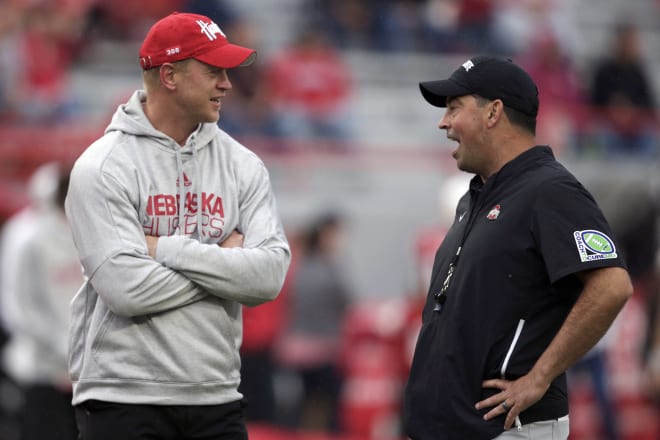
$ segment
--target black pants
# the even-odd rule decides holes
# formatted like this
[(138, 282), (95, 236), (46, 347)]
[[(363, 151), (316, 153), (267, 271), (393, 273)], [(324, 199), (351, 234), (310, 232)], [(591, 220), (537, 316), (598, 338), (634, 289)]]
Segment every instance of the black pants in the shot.
[[(60, 440), (75, 440), (78, 435), (74, 418), (74, 412), (71, 406), (71, 392), (61, 391), (50, 385), (36, 385), (24, 387), (25, 402), (22, 411), (20, 431), (22, 440), (41, 440), (45, 439)], [(4, 437), (0, 433), (0, 438)]]
[(90, 400), (75, 407), (76, 418), (80, 434), (80, 440), (248, 440), (243, 414), (243, 405), (241, 401), (220, 405), (196, 406), (186, 406), (182, 405), (172, 406), (124, 404)]

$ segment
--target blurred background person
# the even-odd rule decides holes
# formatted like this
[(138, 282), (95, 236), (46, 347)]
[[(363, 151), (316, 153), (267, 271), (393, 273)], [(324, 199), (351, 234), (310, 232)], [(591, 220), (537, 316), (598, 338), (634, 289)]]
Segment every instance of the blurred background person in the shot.
[(632, 158), (656, 158), (659, 152), (657, 133), (658, 120), (656, 99), (646, 69), (638, 29), (634, 24), (626, 22), (618, 25), (613, 31), (611, 45), (604, 58), (594, 66), (591, 88), (591, 104), (595, 107), (598, 129), (597, 137), (606, 155)]
[(9, 15), (12, 23), (5, 26), (4, 31), (0, 31), (0, 44), (8, 43), (6, 49), (10, 55), (1, 57), (2, 69), (4, 76), (3, 98), (6, 117), (15, 122), (50, 123), (74, 117), (79, 110), (77, 102), (71, 92), (70, 71), (85, 42), (81, 37), (86, 25), (87, 1), (58, 3), (52, 2), (7, 2), (2, 7)]
[(276, 119), (278, 134), (290, 140), (303, 140), (309, 143), (309, 148), (322, 150), (345, 146), (346, 141), (351, 137), (349, 103), (352, 87), (351, 72), (346, 64), (325, 33), (318, 26), (306, 25), (295, 37), (293, 42), (269, 60), (265, 74), (265, 78), (268, 89), (267, 99), (271, 101)]
[(22, 248), (25, 242), (33, 233), (34, 229), (33, 224), (39, 218), (52, 210), (57, 177), (56, 167), (47, 164), (40, 167), (30, 175), (28, 182), (25, 184), (27, 201), (22, 200), (23, 207), (11, 215), (3, 224), (0, 233), (0, 322), (3, 332), (3, 343), (0, 347), (0, 430), (7, 440), (14, 440), (19, 439), (20, 431), (20, 417), (24, 398), (22, 389), (20, 388), (10, 367), (3, 359), (9, 342), (10, 334), (10, 323), (3, 317), (12, 315), (16, 308), (15, 299), (18, 279), (16, 275), (19, 269), (13, 250)]
[(20, 419), (20, 439), (25, 440), (51, 439), (76, 440), (77, 433), (71, 401), (72, 393), (68, 372), (68, 336), (70, 300), (82, 284), (83, 278), (79, 260), (63, 210), (68, 182), (68, 169), (59, 164), (49, 164), (37, 171), (39, 182), (45, 188), (37, 188), (48, 196), (42, 200), (44, 204), (30, 211), (17, 214), (22, 230), (18, 235), (11, 223), (5, 227), (2, 254), (2, 318), (11, 336), (3, 354), (4, 364), (11, 377), (21, 386), (24, 399)]
[(239, 392), (246, 398), (247, 404), (244, 412), (247, 423), (255, 423), (272, 424), (276, 423), (276, 402), (275, 389), (276, 367), (273, 350), (274, 345), (281, 332), (285, 313), (284, 304), (284, 298), (288, 289), (289, 282), (285, 280), (284, 286), (276, 299), (255, 307), (244, 307), (242, 311), (243, 321), (243, 339), (240, 352), (241, 356), (241, 382), (239, 386)]
[(287, 231), (286, 235), (289, 241), (292, 258), (282, 289), (276, 299), (255, 307), (244, 307), (242, 311), (243, 321), (243, 340), (241, 346), (241, 381), (239, 390), (247, 400), (247, 405), (245, 409), (245, 416), (248, 423), (263, 425), (275, 425), (281, 422), (278, 418), (278, 389), (277, 385), (278, 369), (276, 348), (278, 340), (282, 336), (287, 322), (288, 302), (298, 259), (299, 241), (297, 234), (291, 231)]
[(351, 293), (339, 264), (344, 253), (345, 228), (343, 218), (335, 212), (321, 216), (310, 224), (303, 240), (299, 258), (292, 278), (288, 300), (287, 325), (278, 344), (278, 361), (282, 369), (301, 386), (299, 398), (293, 400), (288, 412), (284, 416), (284, 424), (309, 430), (338, 432), (340, 426), (338, 419), (338, 401), (342, 386), (342, 374), (338, 369), (339, 356), (341, 347), (341, 334), (347, 309), (351, 301)]
[(538, 85), (540, 106), (537, 121), (537, 137), (540, 143), (551, 145), (555, 154), (561, 155), (574, 152), (578, 147), (581, 132), (587, 120), (585, 92), (580, 73), (570, 58), (569, 54), (552, 28), (539, 28), (532, 37), (527, 49), (521, 55), (521, 64), (528, 72)]

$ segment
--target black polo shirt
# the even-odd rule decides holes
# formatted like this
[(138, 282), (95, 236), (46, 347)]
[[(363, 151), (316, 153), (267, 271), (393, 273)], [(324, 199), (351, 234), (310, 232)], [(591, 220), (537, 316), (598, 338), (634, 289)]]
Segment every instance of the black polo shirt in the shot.
[[(459, 201), (454, 222), (436, 255), (428, 298), (423, 314), (423, 321), (406, 390), (404, 408), (406, 433), (414, 440), (491, 440), (503, 431), (504, 416), (485, 422), (482, 416), (492, 408), (477, 411), (474, 404), (500, 391), (482, 388), (482, 380), (494, 378), (516, 379), (529, 371), (556, 334), (581, 291), (583, 285), (574, 274), (589, 269), (610, 266), (624, 266), (605, 218), (590, 194), (554, 157), (549, 147), (537, 146), (516, 157), (483, 184), (477, 175), (471, 182), (469, 190)], [(542, 399), (519, 416), (523, 424), (565, 416), (568, 412), (566, 377), (562, 375), (555, 379)], [(437, 311), (435, 295), (442, 291), (452, 261), (455, 266), (447, 287), (441, 309)]]

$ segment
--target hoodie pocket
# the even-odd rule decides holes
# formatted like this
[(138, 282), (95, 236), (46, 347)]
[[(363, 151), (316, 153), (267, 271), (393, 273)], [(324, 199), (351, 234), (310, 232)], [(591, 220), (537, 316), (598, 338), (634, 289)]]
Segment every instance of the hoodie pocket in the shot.
[(136, 318), (127, 318), (110, 313), (105, 319), (92, 346), (92, 351), (98, 376), (106, 378), (181, 383), (236, 380), (240, 366), (231, 319), (221, 303), (210, 298), (169, 312)]
[(515, 349), (523, 330), (525, 323), (525, 319), (520, 319), (516, 328), (514, 335), (500, 369), (500, 376), (502, 379), (506, 379), (506, 373), (513, 353)]

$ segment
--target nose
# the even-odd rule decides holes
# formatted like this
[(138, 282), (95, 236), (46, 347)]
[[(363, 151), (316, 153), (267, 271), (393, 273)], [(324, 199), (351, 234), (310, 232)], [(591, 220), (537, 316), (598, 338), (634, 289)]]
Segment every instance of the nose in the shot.
[(445, 112), (438, 124), (438, 128), (442, 130), (443, 129), (448, 129), (449, 127), (449, 120), (447, 116), (448, 111), (447, 113), (445, 110)]
[(220, 89), (224, 90), (228, 90), (232, 89), (232, 85), (228, 75), (227, 69), (223, 69), (220, 73), (218, 77), (218, 81), (217, 86)]

